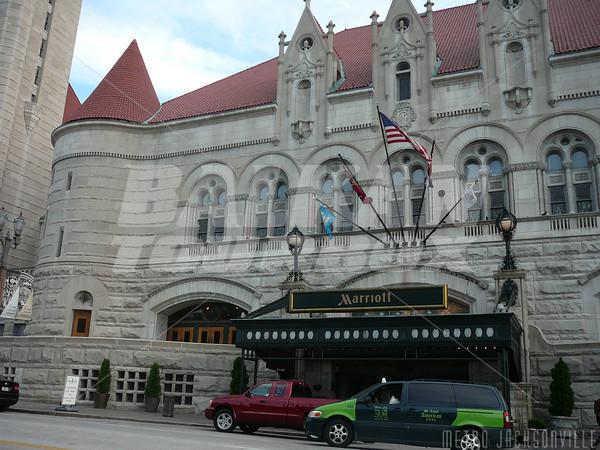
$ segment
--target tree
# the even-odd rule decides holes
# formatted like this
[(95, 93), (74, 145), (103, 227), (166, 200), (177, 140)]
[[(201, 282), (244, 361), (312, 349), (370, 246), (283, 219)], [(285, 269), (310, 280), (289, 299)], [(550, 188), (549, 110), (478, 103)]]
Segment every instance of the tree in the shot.
[[(245, 367), (242, 362), (242, 357), (237, 357), (234, 362), (233, 367), (231, 373), (230, 394), (241, 394), (247, 390), (248, 388), (249, 377)], [(240, 389), (240, 377), (243, 377), (242, 389)]]
[(110, 363), (109, 359), (104, 359), (101, 364), (98, 376), (98, 381), (96, 385), (96, 392), (100, 394), (107, 394), (110, 392), (111, 382), (111, 374)]
[(550, 401), (551, 405), (549, 411), (552, 416), (562, 416), (569, 417), (572, 415), (574, 407), (574, 395), (571, 386), (571, 377), (569, 368), (561, 357), (551, 371), (552, 381), (550, 385), (551, 395)]
[(151, 366), (145, 389), (145, 396), (151, 398), (156, 398), (160, 397), (161, 393), (160, 367), (159, 363), (155, 362)]

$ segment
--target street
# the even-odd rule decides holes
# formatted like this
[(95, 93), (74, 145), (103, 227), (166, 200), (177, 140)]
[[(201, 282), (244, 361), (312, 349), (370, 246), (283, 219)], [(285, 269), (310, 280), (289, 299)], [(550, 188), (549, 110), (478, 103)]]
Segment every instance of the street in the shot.
[[(15, 413), (8, 411), (0, 414), (0, 450), (27, 449), (54, 450), (75, 449), (98, 450), (102, 449), (119, 450), (164, 450), (168, 449), (243, 450), (288, 450), (322, 448), (329, 448), (326, 444), (310, 442), (301, 437), (290, 437), (259, 432), (254, 435), (246, 435), (238, 431), (228, 434), (220, 433), (204, 427), (194, 427), (102, 420)], [(401, 446), (388, 444), (372, 444), (368, 445), (356, 444), (350, 448), (357, 449), (397, 449)], [(408, 450), (417, 448), (405, 446)]]

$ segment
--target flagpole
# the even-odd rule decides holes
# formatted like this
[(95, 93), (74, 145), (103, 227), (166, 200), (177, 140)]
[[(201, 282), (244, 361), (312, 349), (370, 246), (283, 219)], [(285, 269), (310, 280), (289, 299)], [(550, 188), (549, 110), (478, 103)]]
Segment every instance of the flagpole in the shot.
[(406, 245), (406, 242), (404, 230), (402, 223), (402, 216), (397, 196), (395, 182), (393, 176), (391, 164), (384, 127), (382, 122), (380, 110), (378, 104), (377, 107), (378, 117), (383, 139), (386, 156), (386, 160), (388, 165), (394, 196), (395, 203), (399, 221), (403, 245)]
[[(424, 183), (424, 187), (422, 195), (418, 213), (416, 226), (413, 238), (413, 243), (415, 242), (418, 234), (421, 214), (425, 196), (427, 190), (428, 184), (431, 184), (431, 177), (432, 173), (430, 174), (430, 170), (426, 170), (427, 178)], [(430, 155), (432, 161), (435, 148), (435, 139), (432, 144), (432, 147)]]
[[(427, 241), (430, 237), (441, 225), (449, 216), (463, 200), (464, 196), (461, 196), (460, 198), (448, 212), (431, 231), (424, 239), (423, 241), (423, 245), (425, 246)], [(475, 186), (479, 181), (480, 180), (476, 180), (473, 186)]]
[(386, 243), (369, 231), (354, 222), (341, 213), (332, 208), (325, 203), (323, 202), (319, 199), (315, 197), (315, 200), (323, 206), (329, 210), (345, 219), (347, 221), (351, 223), (362, 231), (382, 244), (387, 247), (389, 246), (389, 243)]
[[(372, 201), (369, 205), (373, 211), (386, 232), (393, 243), (396, 245), (396, 242), (393, 236), (381, 217), (380, 215), (375, 208)], [(347, 163), (345, 159), (340, 155), (342, 154), (338, 154), (339, 159), (340, 159), (349, 173), (350, 177), (351, 175), (352, 177), (358, 185), (358, 182), (353, 174), (349, 168)]]

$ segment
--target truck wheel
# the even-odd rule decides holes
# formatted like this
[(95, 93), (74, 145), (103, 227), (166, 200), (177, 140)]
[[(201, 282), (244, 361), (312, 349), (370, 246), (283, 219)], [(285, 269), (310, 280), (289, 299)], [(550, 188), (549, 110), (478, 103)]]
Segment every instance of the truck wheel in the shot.
[(325, 440), (330, 446), (337, 447), (347, 447), (352, 443), (354, 439), (352, 426), (346, 419), (336, 419), (334, 418), (326, 424), (324, 431)]
[(249, 434), (255, 433), (259, 428), (258, 426), (254, 425), (239, 425), (240, 428), (244, 433)]
[(215, 429), (220, 432), (232, 432), (236, 425), (233, 413), (230, 409), (222, 409), (218, 410), (214, 417), (213, 422)]

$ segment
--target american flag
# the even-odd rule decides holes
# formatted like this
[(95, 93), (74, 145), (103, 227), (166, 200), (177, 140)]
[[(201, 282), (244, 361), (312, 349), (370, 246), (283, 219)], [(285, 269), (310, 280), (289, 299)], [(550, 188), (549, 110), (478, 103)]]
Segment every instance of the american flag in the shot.
[(429, 153), (424, 147), (409, 136), (403, 131), (400, 128), (395, 122), (382, 113), (379, 112), (384, 129), (386, 138), (388, 144), (397, 143), (409, 143), (414, 149), (427, 163), (427, 169), (429, 178), (431, 177), (432, 159)]

